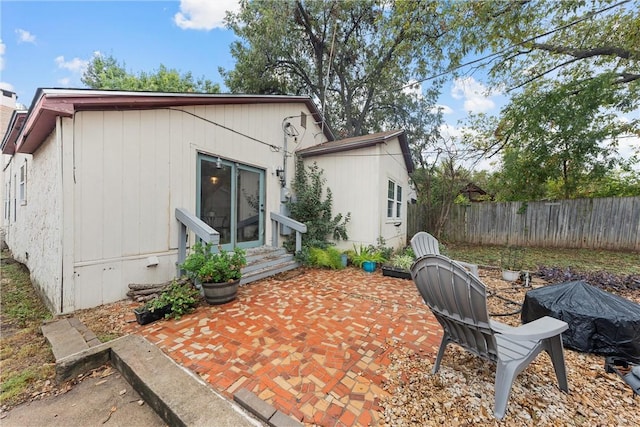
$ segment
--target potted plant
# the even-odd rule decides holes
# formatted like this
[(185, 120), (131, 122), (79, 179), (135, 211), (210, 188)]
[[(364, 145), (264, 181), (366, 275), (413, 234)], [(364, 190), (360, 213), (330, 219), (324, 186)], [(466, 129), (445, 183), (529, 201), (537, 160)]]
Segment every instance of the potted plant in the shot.
[(394, 255), (390, 260), (389, 264), (382, 265), (382, 272), (384, 276), (400, 278), (405, 279), (410, 279), (412, 278), (410, 270), (411, 266), (415, 260), (415, 258), (409, 251), (405, 251), (405, 252)]
[(381, 263), (386, 261), (381, 251), (377, 249), (372, 246), (365, 247), (361, 245), (357, 248), (354, 244), (354, 251), (352, 257), (352, 263), (357, 266), (363, 268), (367, 272), (372, 272), (376, 270), (377, 263)]
[(507, 246), (501, 253), (501, 260), (502, 276), (505, 281), (515, 281), (519, 279), (523, 263), (522, 256), (523, 258), (523, 248), (515, 246)]
[(200, 298), (199, 292), (187, 281), (183, 281), (173, 280), (170, 285), (156, 297), (148, 301), (143, 305), (133, 310), (137, 321), (141, 325), (147, 324), (165, 317), (170, 317), (179, 318), (183, 315), (191, 311), (197, 304)]
[(246, 264), (245, 251), (236, 247), (232, 253), (219, 248), (219, 252), (213, 252), (211, 244), (203, 245), (199, 242), (193, 246), (193, 251), (185, 260), (181, 267), (196, 284), (201, 287), (206, 301), (210, 304), (222, 304), (231, 301), (236, 298), (239, 284), (242, 274), (241, 270)]

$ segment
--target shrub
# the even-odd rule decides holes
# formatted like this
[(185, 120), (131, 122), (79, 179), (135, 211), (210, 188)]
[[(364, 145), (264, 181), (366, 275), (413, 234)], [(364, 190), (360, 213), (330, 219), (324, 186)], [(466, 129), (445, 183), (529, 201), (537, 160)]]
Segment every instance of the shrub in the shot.
[(220, 248), (218, 253), (212, 252), (212, 244), (203, 245), (199, 242), (193, 246), (193, 251), (185, 260), (181, 267), (191, 279), (196, 279), (203, 283), (222, 283), (239, 279), (241, 278), (241, 270), (246, 264), (245, 251), (240, 248), (235, 248), (233, 252), (228, 252)]
[[(303, 236), (303, 247), (310, 248), (314, 247), (323, 249), (333, 245), (328, 239), (341, 240), (348, 239), (346, 227), (350, 219), (350, 213), (333, 216), (332, 211), (332, 193), (330, 188), (324, 189), (325, 180), (322, 175), (323, 171), (315, 163), (305, 168), (301, 158), (297, 158), (295, 175), (292, 187), (296, 197), (287, 203), (291, 218), (306, 225), (308, 230)], [(284, 245), (289, 251), (293, 251), (295, 246), (295, 236), (286, 241)]]
[(337, 249), (333, 247), (329, 247), (324, 249), (313, 247), (309, 249), (309, 265), (317, 267), (336, 269), (343, 269), (342, 260), (342, 253)]
[(169, 307), (169, 311), (164, 317), (172, 317), (178, 319), (184, 314), (189, 313), (197, 304), (200, 299), (200, 292), (187, 280), (182, 281), (174, 280), (159, 296), (145, 303), (144, 308), (150, 311), (154, 311), (165, 307)]

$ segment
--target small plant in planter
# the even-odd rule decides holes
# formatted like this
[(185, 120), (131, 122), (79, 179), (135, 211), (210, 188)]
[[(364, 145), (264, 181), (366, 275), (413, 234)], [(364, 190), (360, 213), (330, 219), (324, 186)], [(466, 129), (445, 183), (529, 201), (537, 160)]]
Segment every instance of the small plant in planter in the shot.
[(192, 286), (188, 281), (182, 281), (174, 280), (159, 296), (148, 301), (142, 306), (134, 310), (138, 323), (142, 325), (150, 323), (163, 317), (179, 319), (183, 315), (192, 311), (200, 299), (199, 291)]
[(395, 255), (390, 259), (389, 263), (382, 266), (382, 271), (384, 276), (395, 277), (406, 279), (411, 279), (411, 274), (410, 270), (411, 266), (415, 260), (415, 257), (410, 247), (404, 251)]
[(523, 256), (524, 248), (515, 246), (507, 246), (502, 250), (500, 263), (502, 270), (502, 276), (504, 280), (510, 281), (514, 281), (518, 280), (523, 264)]
[(242, 269), (246, 264), (245, 251), (236, 247), (232, 253), (220, 248), (218, 252), (212, 252), (212, 245), (196, 243), (191, 254), (187, 257), (181, 267), (191, 279), (195, 281), (197, 286), (201, 286), (206, 300), (211, 304), (222, 304), (235, 299), (242, 274)]
[(371, 272), (375, 271), (377, 263), (382, 263), (386, 261), (386, 260), (381, 251), (372, 246), (362, 246), (356, 247), (354, 244), (354, 251), (352, 255), (352, 263), (357, 266), (363, 268), (366, 272)]

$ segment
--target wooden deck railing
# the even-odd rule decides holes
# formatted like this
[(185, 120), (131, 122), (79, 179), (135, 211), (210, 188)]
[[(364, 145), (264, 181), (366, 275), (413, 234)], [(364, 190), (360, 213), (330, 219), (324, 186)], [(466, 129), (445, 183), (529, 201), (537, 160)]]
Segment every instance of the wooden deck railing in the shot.
[(280, 225), (293, 229), (296, 233), (296, 252), (300, 251), (302, 247), (302, 233), (306, 233), (307, 229), (306, 225), (276, 212), (270, 212), (270, 216), (272, 223), (272, 245), (275, 247), (279, 246)]
[(175, 215), (180, 224), (178, 253), (177, 274), (179, 277), (181, 273), (180, 265), (186, 260), (186, 246), (188, 230), (192, 230), (200, 240), (201, 240), (205, 243), (212, 243), (214, 246), (219, 244), (220, 236), (219, 232), (211, 227), (199, 218), (182, 208), (176, 208)]

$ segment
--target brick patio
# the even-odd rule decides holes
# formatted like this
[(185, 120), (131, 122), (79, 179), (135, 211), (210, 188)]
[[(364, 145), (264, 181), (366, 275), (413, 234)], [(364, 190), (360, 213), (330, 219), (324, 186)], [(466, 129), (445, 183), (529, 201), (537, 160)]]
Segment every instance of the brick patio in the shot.
[(369, 274), (353, 267), (341, 271), (298, 269), (275, 278), (266, 279), (241, 287), (236, 301), (219, 306), (202, 306), (195, 312), (178, 320), (161, 321), (145, 326), (131, 324), (132, 332), (143, 335), (180, 364), (195, 372), (229, 399), (241, 388), (246, 388), (281, 411), (309, 425), (333, 426), (376, 425), (380, 423), (379, 399), (387, 394), (381, 387), (388, 374), (389, 356), (397, 345), (412, 349), (430, 357), (436, 352), (441, 338), (441, 329), (419, 295), (412, 281), (385, 277), (379, 272)]

